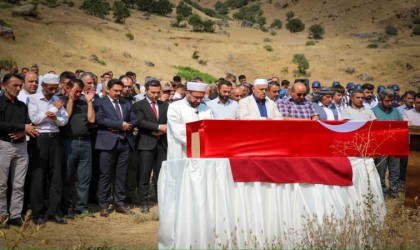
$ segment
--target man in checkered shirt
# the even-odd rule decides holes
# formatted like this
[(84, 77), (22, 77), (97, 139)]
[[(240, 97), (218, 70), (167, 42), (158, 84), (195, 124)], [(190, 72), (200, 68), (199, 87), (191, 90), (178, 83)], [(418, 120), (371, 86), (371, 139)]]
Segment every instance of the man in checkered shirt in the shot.
[(286, 97), (280, 100), (277, 104), (278, 108), (280, 112), (283, 116), (285, 120), (319, 120), (319, 115), (313, 106), (312, 102), (309, 101), (305, 98), (307, 94), (307, 90), (305, 85), (300, 82), (296, 82), (293, 86), (289, 97)]

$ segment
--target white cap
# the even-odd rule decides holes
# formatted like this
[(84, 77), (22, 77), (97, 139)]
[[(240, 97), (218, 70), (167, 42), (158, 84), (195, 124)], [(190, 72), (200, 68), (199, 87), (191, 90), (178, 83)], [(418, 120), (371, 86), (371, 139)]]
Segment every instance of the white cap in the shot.
[(253, 86), (262, 85), (268, 85), (268, 83), (266, 79), (255, 79)]
[(46, 84), (59, 84), (59, 76), (55, 74), (49, 73), (47, 74), (45, 74), (42, 79), (42, 82)]
[(189, 91), (206, 92), (208, 85), (206, 83), (192, 82), (187, 82), (186, 85), (187, 90)]

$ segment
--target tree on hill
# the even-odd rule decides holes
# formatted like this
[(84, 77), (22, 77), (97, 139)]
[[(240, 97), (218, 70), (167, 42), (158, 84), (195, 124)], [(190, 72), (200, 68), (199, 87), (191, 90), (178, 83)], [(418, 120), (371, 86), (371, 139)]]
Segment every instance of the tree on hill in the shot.
[(294, 19), (289, 20), (287, 24), (286, 23), (286, 28), (292, 33), (300, 32), (304, 30), (305, 28), (305, 26), (300, 19), (296, 18), (292, 18)]
[(168, 0), (137, 0), (137, 7), (139, 10), (148, 12), (160, 15), (165, 16), (169, 14), (173, 11), (174, 5)]
[(282, 24), (281, 20), (277, 19), (274, 19), (271, 24), (270, 27), (271, 28), (275, 28), (276, 26), (279, 30), (280, 29), (282, 28)]
[(199, 15), (195, 13), (188, 18), (188, 24), (192, 25), (193, 27), (193, 31), (196, 32), (203, 32), (212, 33), (215, 31), (214, 26), (215, 22), (211, 20), (207, 20), (203, 21)]
[(183, 1), (181, 1), (178, 5), (176, 9), (177, 18), (178, 16), (183, 18), (183, 20), (187, 19), (192, 13), (192, 7), (188, 5), (188, 4)]
[(286, 17), (287, 21), (288, 21), (294, 17), (295, 15), (293, 11), (290, 11), (286, 13)]
[(306, 76), (307, 74), (306, 70), (309, 68), (309, 63), (304, 54), (295, 54), (293, 57), (292, 62), (297, 65), (298, 69), (296, 73), (300, 76)]
[(126, 18), (129, 17), (130, 17), (130, 12), (125, 3), (121, 1), (115, 1), (113, 5), (113, 16), (115, 20), (116, 23), (124, 23)]
[(100, 18), (105, 18), (106, 15), (108, 15), (111, 8), (109, 3), (103, 0), (84, 0), (81, 6), (80, 5), (80, 9), (84, 10), (86, 14), (99, 17)]
[(123, 4), (124, 2), (128, 8), (135, 8), (137, 5), (137, 0), (122, 0)]
[(323, 39), (323, 35), (325, 34), (325, 31), (323, 27), (319, 24), (314, 24), (309, 27), (309, 37), (313, 39)]

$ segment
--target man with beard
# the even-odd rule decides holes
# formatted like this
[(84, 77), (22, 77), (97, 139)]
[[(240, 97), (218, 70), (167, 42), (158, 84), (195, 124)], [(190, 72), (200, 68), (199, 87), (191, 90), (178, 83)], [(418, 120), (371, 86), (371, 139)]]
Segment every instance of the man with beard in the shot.
[(207, 105), (212, 111), (215, 119), (237, 119), (237, 111), (238, 103), (234, 101), (229, 99), (229, 96), (232, 89), (232, 83), (224, 79), (219, 81), (218, 86), (218, 97), (206, 103)]
[(134, 103), (134, 80), (129, 76), (125, 75), (120, 77), (120, 81), (124, 84), (123, 89), (121, 95), (121, 97), (127, 100), (131, 103)]
[(365, 107), (371, 109), (377, 105), (378, 105), (378, 101), (374, 95), (374, 87), (373, 85), (369, 83), (366, 83), (362, 85), (362, 89), (364, 93), (364, 103), (363, 103)]
[(268, 87), (268, 83), (266, 79), (255, 79), (253, 86), (253, 94), (239, 101), (238, 112), (237, 110), (239, 119), (272, 119), (279, 120), (284, 119), (273, 101), (266, 96), (266, 94)]
[(355, 89), (351, 94), (351, 105), (345, 108), (341, 113), (341, 118), (344, 120), (352, 120), (363, 121), (376, 120), (376, 117), (372, 110), (367, 108), (363, 105), (364, 97), (364, 92), (361, 90)]
[[(30, 96), (28, 106), (29, 112), (29, 116), (34, 125), (38, 126), (39, 136), (32, 141), (32, 162), (36, 163), (31, 166), (31, 175), (32, 173), (30, 202), (34, 223), (38, 225), (44, 224), (46, 220), (50, 220), (60, 224), (67, 224), (67, 221), (62, 218), (60, 208), (62, 185), (62, 177), (61, 172), (64, 166), (64, 150), (60, 136), (59, 127), (66, 125), (68, 121), (68, 115), (63, 105), (64, 103), (54, 94), (58, 91), (59, 83), (59, 76), (54, 74), (47, 74), (43, 76), (42, 88), (42, 92)], [(48, 203), (45, 204), (44, 190), (48, 190)], [(47, 175), (49, 180), (44, 180)]]
[(202, 103), (208, 84), (196, 82), (186, 82), (186, 97), (169, 105), (167, 116), (168, 122), (168, 129), (167, 133), (168, 143), (168, 149), (167, 160), (170, 160), (186, 158), (186, 123), (206, 119), (213, 119), (214, 117), (211, 109)]
[(404, 102), (405, 103), (397, 108), (401, 115), (402, 117), (405, 112), (414, 108), (414, 97), (416, 93), (414, 91), (410, 90), (411, 91), (406, 91), (402, 97), (402, 99)]

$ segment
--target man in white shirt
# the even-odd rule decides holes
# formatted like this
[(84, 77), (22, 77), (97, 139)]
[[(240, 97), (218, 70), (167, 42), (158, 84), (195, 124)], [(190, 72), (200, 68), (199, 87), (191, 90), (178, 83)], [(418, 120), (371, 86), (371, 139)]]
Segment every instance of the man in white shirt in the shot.
[(237, 119), (237, 111), (238, 103), (228, 98), (232, 89), (232, 83), (224, 79), (219, 81), (218, 88), (218, 97), (206, 103), (206, 104), (212, 111), (215, 119)]
[(23, 102), (27, 105), (29, 100), (29, 96), (35, 94), (38, 88), (39, 83), (38, 80), (38, 76), (36, 73), (32, 72), (27, 72), (24, 76), (24, 82), (22, 90), (19, 92), (18, 99)]
[(186, 123), (206, 119), (213, 119), (214, 117), (211, 109), (202, 103), (207, 88), (207, 84), (195, 82), (187, 82), (186, 85), (187, 90), (186, 93), (186, 97), (181, 100), (174, 102), (169, 105), (167, 116), (168, 122), (168, 129), (167, 133), (168, 145), (168, 149), (167, 160), (170, 160), (186, 158)]
[[(30, 119), (34, 125), (38, 127), (39, 136), (35, 138), (32, 144), (32, 157), (31, 161), (37, 163), (32, 166), (31, 172), (32, 176), (31, 187), (30, 201), (34, 223), (38, 225), (45, 224), (46, 220), (50, 220), (60, 224), (67, 224), (67, 221), (61, 217), (60, 204), (61, 199), (62, 181), (61, 171), (64, 166), (64, 150), (62, 144), (58, 127), (63, 126), (67, 123), (69, 118), (65, 108), (63, 106), (63, 102), (55, 95), (59, 86), (59, 76), (54, 74), (47, 74), (43, 77), (42, 88), (42, 92), (30, 96), (28, 105), (29, 115)], [(48, 205), (45, 204), (44, 190), (48, 190)], [(45, 175), (50, 179), (45, 180)], [(44, 185), (48, 185), (47, 189)]]

